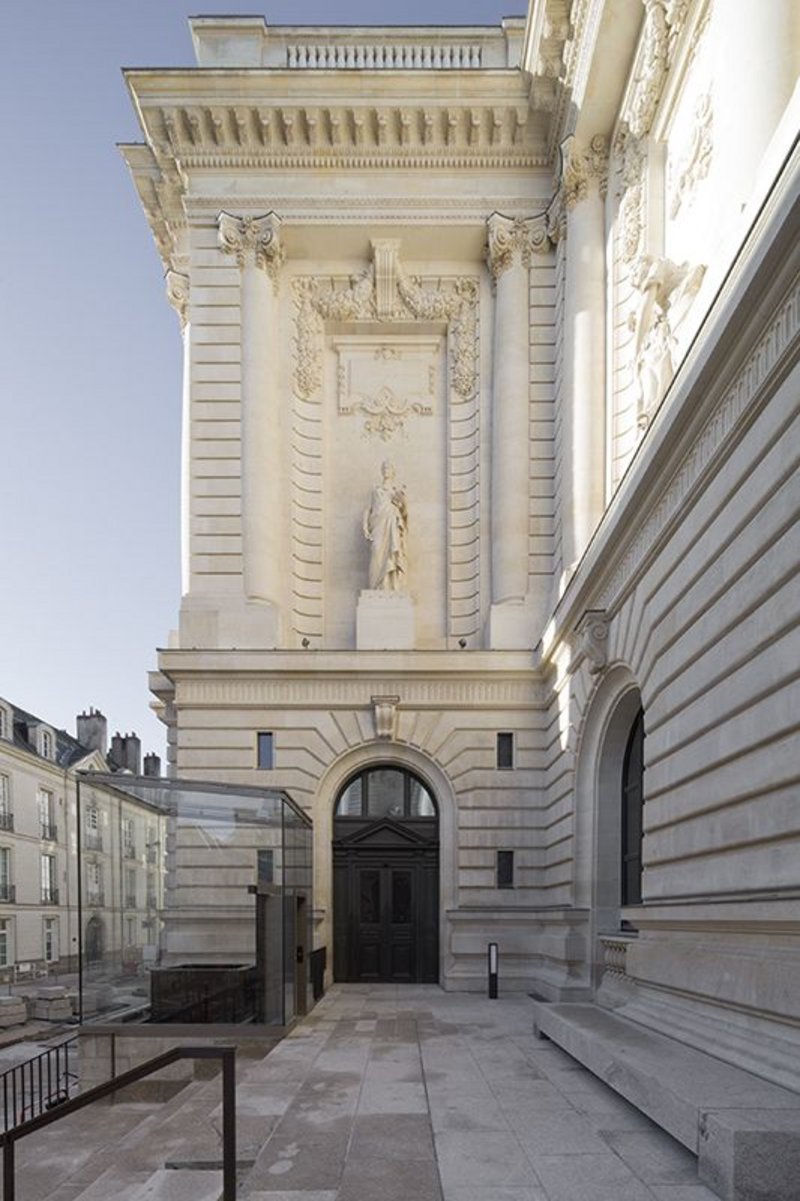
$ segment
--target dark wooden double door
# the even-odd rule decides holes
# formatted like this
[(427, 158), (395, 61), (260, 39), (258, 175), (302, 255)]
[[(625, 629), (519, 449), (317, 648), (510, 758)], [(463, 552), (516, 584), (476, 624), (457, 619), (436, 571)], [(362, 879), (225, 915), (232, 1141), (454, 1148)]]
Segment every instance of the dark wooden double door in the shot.
[(438, 978), (438, 843), (425, 836), (435, 830), (419, 832), (383, 819), (354, 833), (346, 828), (334, 844), (334, 924), (335, 930), (334, 971), (336, 980), (356, 982), (436, 982)]

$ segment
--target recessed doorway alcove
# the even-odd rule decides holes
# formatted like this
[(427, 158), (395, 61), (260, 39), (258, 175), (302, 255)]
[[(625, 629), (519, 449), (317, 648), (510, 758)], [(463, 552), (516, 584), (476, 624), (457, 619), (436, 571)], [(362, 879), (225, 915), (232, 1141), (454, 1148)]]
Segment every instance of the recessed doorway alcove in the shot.
[(371, 767), (350, 778), (337, 797), (334, 816), (333, 861), (334, 889), (334, 979), (353, 982), (437, 983), (438, 979), (439, 875), (439, 824), (437, 804), (428, 787), (417, 775), (403, 768), (388, 764)]

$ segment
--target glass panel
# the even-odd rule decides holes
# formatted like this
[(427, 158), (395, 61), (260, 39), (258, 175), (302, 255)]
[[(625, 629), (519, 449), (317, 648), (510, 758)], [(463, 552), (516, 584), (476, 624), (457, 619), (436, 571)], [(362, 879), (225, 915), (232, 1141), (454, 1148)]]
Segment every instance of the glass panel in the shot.
[(436, 809), (432, 797), (422, 783), (412, 777), (409, 781), (410, 799), (410, 817), (436, 817)]
[(390, 817), (402, 817), (404, 813), (404, 795), (405, 773), (395, 769), (378, 769), (369, 772), (367, 789), (368, 805), (368, 814), (371, 818)]
[(349, 784), (342, 794), (337, 807), (337, 816), (362, 816), (362, 799), (363, 793), (362, 778), (358, 777)]
[(376, 870), (363, 870), (359, 873), (360, 901), (360, 919), (362, 923), (372, 924), (380, 922), (380, 873)]
[[(293, 1011), (297, 945), (311, 946), (309, 935), (284, 940), (284, 896), (293, 915), (298, 896), (304, 897), (304, 929), (311, 924), (312, 826), (286, 795), (273, 790), (93, 773), (81, 777), (80, 810), (73, 805), (69, 813), (74, 833), (86, 828), (88, 811), (97, 810), (102, 842), (86, 851), (73, 869), (82, 875), (82, 910), (68, 911), (52, 945), (66, 950), (80, 930), (83, 961), (83, 1020), (116, 1021), (122, 1018), (152, 1022), (265, 1022), (280, 1025)], [(61, 955), (62, 975), (78, 968)], [(61, 867), (55, 860), (49, 882), (55, 887)], [(255, 897), (251, 890), (257, 881), (266, 892)], [(262, 912), (257, 946), (256, 909)], [(40, 886), (47, 880), (43, 864)]]
[(411, 922), (412, 902), (411, 872), (404, 870), (395, 870), (392, 874), (392, 923), (397, 924), (407, 924)]
[(258, 735), (258, 759), (257, 757), (258, 768), (272, 770), (274, 763), (274, 749), (273, 734), (270, 732), (260, 732)]

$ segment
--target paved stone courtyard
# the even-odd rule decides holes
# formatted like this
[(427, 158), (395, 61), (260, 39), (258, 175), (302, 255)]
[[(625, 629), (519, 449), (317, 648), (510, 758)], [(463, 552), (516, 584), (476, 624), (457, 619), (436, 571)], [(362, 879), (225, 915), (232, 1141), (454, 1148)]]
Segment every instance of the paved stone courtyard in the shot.
[(335, 986), (297, 1029), (250, 1074), (240, 1099), (241, 1121), (273, 1114), (276, 1122), (242, 1187), (250, 1201), (525, 1201), (714, 1201), (714, 1195), (697, 1181), (695, 1160), (688, 1152), (555, 1046), (532, 1038), (530, 1000), (520, 996), (491, 1001), (479, 996), (445, 993), (433, 986), (350, 986)]

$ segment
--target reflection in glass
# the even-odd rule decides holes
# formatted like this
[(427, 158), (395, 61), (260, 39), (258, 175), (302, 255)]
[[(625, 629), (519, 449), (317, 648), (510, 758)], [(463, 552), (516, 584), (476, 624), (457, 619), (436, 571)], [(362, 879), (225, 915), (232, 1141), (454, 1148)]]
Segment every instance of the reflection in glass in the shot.
[(379, 769), (369, 772), (368, 791), (368, 815), (373, 818), (388, 817), (395, 818), (402, 817), (404, 813), (404, 793), (405, 773), (395, 769)]
[(436, 817), (436, 810), (431, 795), (420, 781), (413, 778), (409, 780), (410, 803), (409, 816), (414, 817)]
[[(73, 819), (78, 832), (95, 819), (99, 829), (128, 832), (129, 838), (110, 839), (90, 850), (76, 837), (81, 896), (74, 927), (80, 936), (82, 1020), (164, 1022), (282, 1024), (306, 1004), (312, 905), (312, 833), (310, 821), (285, 793), (266, 789), (83, 772)], [(136, 852), (126, 856), (126, 844)]]
[(359, 776), (349, 784), (341, 795), (337, 809), (337, 814), (344, 817), (353, 816), (361, 816), (362, 810), (362, 777)]

